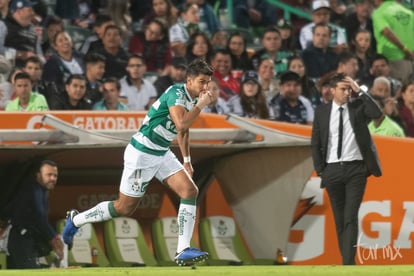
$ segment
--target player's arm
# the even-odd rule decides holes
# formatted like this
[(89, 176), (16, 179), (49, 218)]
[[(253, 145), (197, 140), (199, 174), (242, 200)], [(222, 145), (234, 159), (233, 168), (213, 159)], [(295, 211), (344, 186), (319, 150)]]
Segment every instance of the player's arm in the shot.
[(197, 104), (189, 111), (187, 112), (184, 107), (179, 105), (171, 106), (169, 110), (170, 115), (176, 127), (178, 133), (184, 131), (188, 131), (188, 130), (195, 120), (200, 113), (203, 108), (215, 100), (217, 98), (209, 92), (200, 94)]
[(177, 136), (177, 140), (181, 153), (183, 157), (183, 163), (184, 167), (188, 173), (192, 176), (194, 169), (193, 171), (191, 160), (190, 149), (189, 134), (189, 130), (187, 129), (186, 131), (182, 131), (178, 132)]

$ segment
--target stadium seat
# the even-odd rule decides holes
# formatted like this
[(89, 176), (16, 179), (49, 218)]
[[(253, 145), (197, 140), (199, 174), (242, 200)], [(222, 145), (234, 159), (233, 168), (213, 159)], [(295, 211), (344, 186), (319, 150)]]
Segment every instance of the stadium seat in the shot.
[(145, 266), (156, 266), (157, 262), (151, 253), (139, 224), (135, 219), (124, 217), (119, 217), (105, 222), (104, 231), (104, 237), (107, 253), (112, 266), (120, 267)]
[[(73, 242), (73, 246), (68, 255), (68, 266), (83, 266), (87, 267), (91, 266), (106, 267), (110, 266), (108, 259), (103, 251), (98, 239), (94, 228), (92, 224), (86, 224), (80, 228), (74, 237)], [(66, 220), (61, 220), (58, 224), (58, 230), (61, 234)]]
[(243, 242), (241, 234), (233, 218), (225, 216), (209, 216), (211, 217), (201, 218), (199, 225), (199, 237), (202, 249), (205, 251), (209, 252), (209, 258), (206, 262), (210, 265), (239, 265), (250, 264), (269, 265), (274, 264), (274, 260), (262, 259), (253, 260)]
[(234, 219), (230, 217), (220, 216), (209, 216), (211, 217), (201, 218), (199, 225), (199, 237), (202, 249), (205, 251), (209, 252), (208, 265), (234, 265), (251, 264), (251, 259), (247, 250), (244, 245), (239, 232), (237, 229)]
[[(178, 241), (178, 228), (177, 217), (164, 217), (155, 220), (152, 226), (152, 239), (154, 254), (157, 260), (159, 265), (164, 266), (176, 266), (174, 259), (176, 252)], [(194, 240), (191, 241), (191, 246), (196, 248)]]

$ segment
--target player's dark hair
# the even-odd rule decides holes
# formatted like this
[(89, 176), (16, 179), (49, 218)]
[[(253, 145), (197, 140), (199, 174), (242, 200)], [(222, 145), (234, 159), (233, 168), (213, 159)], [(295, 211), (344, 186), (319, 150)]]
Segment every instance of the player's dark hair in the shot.
[(333, 75), (330, 80), (329, 83), (330, 87), (334, 88), (335, 87), (336, 87), (339, 82), (343, 82), (345, 80), (346, 76), (346, 74), (344, 73), (338, 73), (334, 75)]
[(195, 59), (188, 65), (187, 70), (187, 77), (195, 77), (201, 74), (209, 76), (212, 76), (213, 74), (213, 69), (203, 60), (199, 59)]

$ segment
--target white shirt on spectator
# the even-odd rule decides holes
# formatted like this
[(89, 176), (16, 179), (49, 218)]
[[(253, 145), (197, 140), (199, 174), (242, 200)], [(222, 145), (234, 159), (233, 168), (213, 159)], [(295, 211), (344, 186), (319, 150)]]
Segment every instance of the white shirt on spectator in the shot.
[(121, 88), (120, 97), (127, 98), (127, 105), (130, 110), (145, 111), (149, 101), (152, 99), (157, 97), (157, 93), (155, 87), (148, 80), (142, 79), (140, 90), (133, 84), (128, 80), (127, 75), (120, 80)]

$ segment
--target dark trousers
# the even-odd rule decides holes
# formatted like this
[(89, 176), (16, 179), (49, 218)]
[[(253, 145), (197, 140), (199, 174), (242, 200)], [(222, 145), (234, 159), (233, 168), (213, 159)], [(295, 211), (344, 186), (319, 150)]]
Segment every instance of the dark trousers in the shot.
[(37, 252), (35, 240), (30, 234), (29, 232), (17, 227), (12, 227), (10, 233), (8, 245), (8, 249), (10, 254), (7, 258), (7, 268), (11, 269), (39, 268)]
[(354, 265), (358, 235), (358, 213), (363, 197), (366, 185), (367, 171), (365, 164), (361, 161), (355, 161), (351, 162), (344, 162), (328, 164), (323, 173), (324, 180), (332, 208), (335, 222), (338, 241), (343, 263), (345, 265)]

